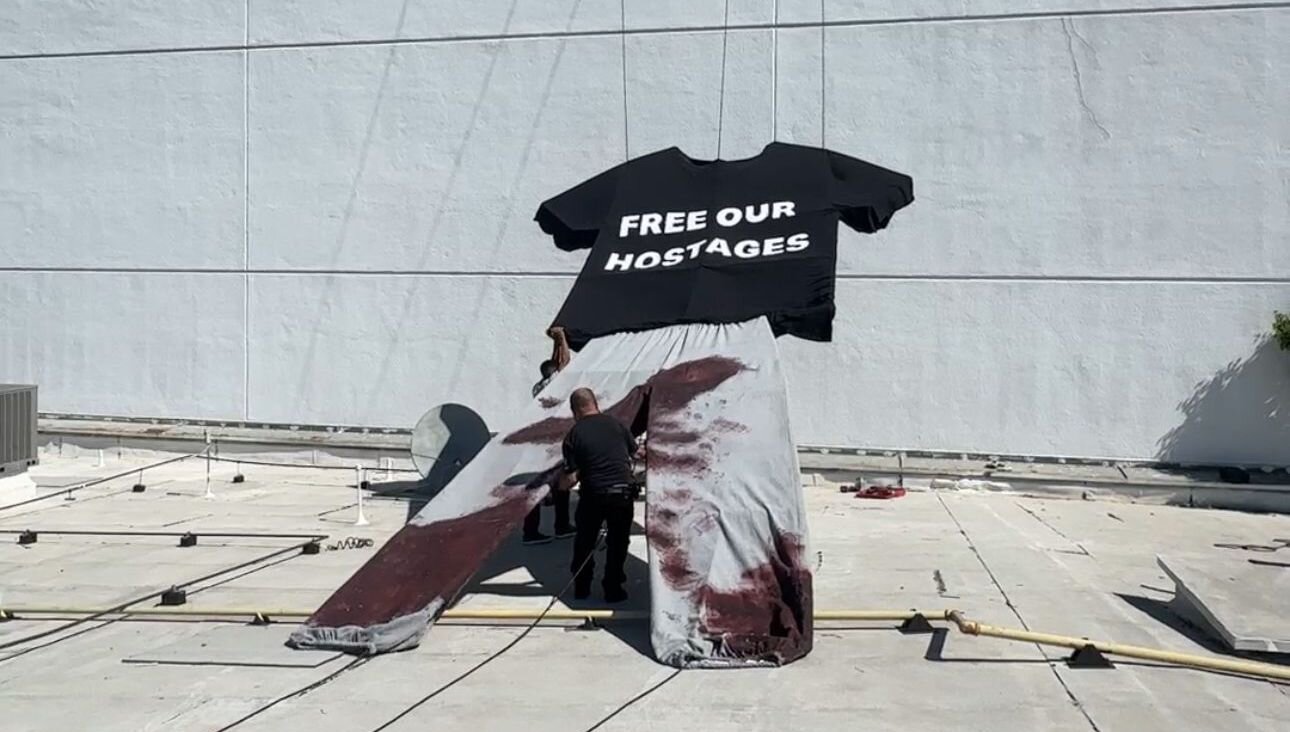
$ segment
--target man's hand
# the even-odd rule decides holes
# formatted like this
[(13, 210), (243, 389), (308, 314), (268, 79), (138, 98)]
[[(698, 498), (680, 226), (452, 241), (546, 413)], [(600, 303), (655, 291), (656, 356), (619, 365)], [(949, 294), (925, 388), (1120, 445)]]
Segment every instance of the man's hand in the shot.
[(553, 340), (553, 350), (551, 360), (555, 362), (557, 371), (563, 370), (567, 366), (571, 359), (570, 351), (565, 330), (562, 326), (553, 326), (547, 329), (546, 334)]
[(556, 490), (564, 491), (567, 492), (571, 490), (578, 481), (577, 473), (569, 473), (561, 472), (556, 484)]

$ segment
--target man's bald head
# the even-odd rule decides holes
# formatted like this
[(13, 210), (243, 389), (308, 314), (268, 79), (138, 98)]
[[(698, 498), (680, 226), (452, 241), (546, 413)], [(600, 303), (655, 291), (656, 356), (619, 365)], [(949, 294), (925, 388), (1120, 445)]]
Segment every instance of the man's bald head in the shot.
[(594, 393), (591, 389), (583, 387), (574, 390), (570, 396), (570, 404), (571, 410), (576, 417), (583, 417), (598, 414), (599, 412), (598, 402)]

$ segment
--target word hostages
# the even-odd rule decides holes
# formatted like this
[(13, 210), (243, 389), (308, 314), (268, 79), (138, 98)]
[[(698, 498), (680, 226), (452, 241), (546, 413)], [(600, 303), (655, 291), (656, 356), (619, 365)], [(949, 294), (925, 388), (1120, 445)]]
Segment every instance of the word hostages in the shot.
[[(802, 251), (810, 247), (810, 238), (806, 231), (788, 236), (777, 236), (764, 239), (715, 237), (660, 251), (610, 252), (603, 270), (622, 272), (673, 266), (705, 256), (744, 259), (761, 258)], [(757, 204), (723, 208), (712, 214), (705, 210), (644, 213), (621, 216), (619, 223), (619, 238), (677, 234), (707, 230), (712, 225), (727, 229), (747, 224), (755, 225), (770, 220), (795, 217), (796, 205), (791, 200)]]

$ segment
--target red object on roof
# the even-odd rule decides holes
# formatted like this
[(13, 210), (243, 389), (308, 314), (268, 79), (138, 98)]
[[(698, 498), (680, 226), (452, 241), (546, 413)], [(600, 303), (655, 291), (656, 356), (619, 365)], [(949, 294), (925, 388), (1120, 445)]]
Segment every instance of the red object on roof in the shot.
[(878, 486), (869, 486), (858, 490), (854, 493), (856, 498), (872, 499), (892, 499), (902, 497), (906, 495), (906, 489), (902, 487)]

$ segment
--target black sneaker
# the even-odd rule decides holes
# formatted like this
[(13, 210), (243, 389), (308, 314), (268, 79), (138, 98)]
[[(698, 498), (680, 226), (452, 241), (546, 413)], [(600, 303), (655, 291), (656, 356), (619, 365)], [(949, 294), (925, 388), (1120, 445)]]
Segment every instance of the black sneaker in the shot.
[(541, 533), (535, 533), (537, 534), (523, 536), (522, 545), (536, 545), (549, 543), (552, 541), (552, 537)]
[(621, 587), (614, 587), (610, 588), (605, 588), (604, 593), (606, 602), (611, 604), (623, 602), (627, 600), (629, 596), (625, 589)]
[(554, 535), (556, 539), (564, 539), (572, 537), (576, 535), (576, 527), (572, 525), (564, 527), (556, 527), (554, 531)]

